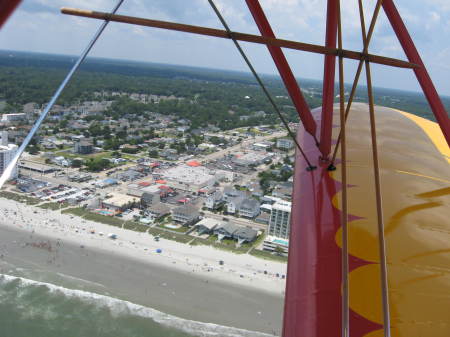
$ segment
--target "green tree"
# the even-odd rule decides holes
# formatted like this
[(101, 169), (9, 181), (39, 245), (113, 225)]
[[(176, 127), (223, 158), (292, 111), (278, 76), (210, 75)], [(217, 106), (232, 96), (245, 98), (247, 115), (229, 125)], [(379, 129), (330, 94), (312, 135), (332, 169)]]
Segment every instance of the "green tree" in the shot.
[(71, 166), (74, 168), (80, 168), (82, 166), (83, 162), (82, 160), (78, 159), (74, 159), (72, 162)]
[(159, 156), (157, 151), (155, 150), (150, 150), (149, 152), (149, 156), (152, 158), (158, 158)]

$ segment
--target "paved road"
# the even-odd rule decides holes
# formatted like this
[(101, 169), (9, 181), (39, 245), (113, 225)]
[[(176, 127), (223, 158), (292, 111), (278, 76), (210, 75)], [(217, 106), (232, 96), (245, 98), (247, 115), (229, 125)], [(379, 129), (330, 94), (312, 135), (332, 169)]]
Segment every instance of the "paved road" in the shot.
[(232, 153), (246, 149), (249, 149), (250, 145), (254, 143), (277, 137), (282, 137), (286, 135), (286, 131), (279, 131), (281, 132), (276, 132), (272, 134), (264, 136), (259, 136), (245, 140), (239, 144), (236, 145), (204, 156), (201, 160), (202, 162), (211, 161), (222, 157), (228, 153)]

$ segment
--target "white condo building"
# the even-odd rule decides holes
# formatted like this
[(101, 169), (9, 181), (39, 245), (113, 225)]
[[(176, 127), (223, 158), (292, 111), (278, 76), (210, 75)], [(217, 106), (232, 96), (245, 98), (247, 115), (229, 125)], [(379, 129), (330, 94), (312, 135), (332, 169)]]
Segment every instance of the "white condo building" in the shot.
[(291, 202), (285, 201), (281, 199), (277, 198), (277, 200), (272, 206), (270, 218), (269, 223), (268, 234), (263, 243), (263, 249), (270, 251), (276, 251), (277, 247), (282, 249), (284, 255), (288, 255), (287, 254), (289, 243), (290, 224), (291, 208)]
[[(16, 153), (18, 146), (13, 144), (8, 144), (8, 135), (6, 131), (3, 131), (2, 134), (0, 149), (0, 176), (4, 171), (13, 158)], [(16, 178), (18, 174), (17, 165), (17, 163), (12, 173), (10, 178)]]
[(285, 239), (289, 239), (290, 226), (291, 202), (285, 201), (280, 199), (275, 202), (272, 206), (271, 214), (269, 222), (269, 235)]

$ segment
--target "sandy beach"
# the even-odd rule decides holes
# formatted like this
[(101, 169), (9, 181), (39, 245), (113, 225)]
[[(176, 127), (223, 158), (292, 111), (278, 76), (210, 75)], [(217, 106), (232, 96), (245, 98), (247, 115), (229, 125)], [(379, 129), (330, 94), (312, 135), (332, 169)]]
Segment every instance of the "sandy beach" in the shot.
[[(161, 239), (157, 243), (148, 233), (140, 233), (88, 221), (66, 214), (17, 203), (11, 200), (1, 199), (0, 230), (0, 266), (6, 274), (10, 265), (36, 271), (42, 270), (88, 281), (84, 283), (89, 289), (153, 308), (182, 318), (280, 335), (285, 281), (275, 275), (286, 274), (286, 264), (261, 259), (245, 254), (235, 254), (205, 246), (191, 246), (173, 241)], [(118, 239), (114, 240), (107, 237), (108, 232), (116, 234)], [(220, 260), (224, 261), (223, 265), (218, 264)]]

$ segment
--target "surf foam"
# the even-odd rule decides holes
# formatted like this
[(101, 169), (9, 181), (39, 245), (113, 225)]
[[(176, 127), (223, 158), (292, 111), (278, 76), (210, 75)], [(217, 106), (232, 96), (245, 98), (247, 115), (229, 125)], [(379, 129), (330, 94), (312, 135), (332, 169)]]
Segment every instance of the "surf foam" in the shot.
[(87, 291), (66, 288), (49, 283), (31, 280), (21, 277), (4, 274), (0, 274), (0, 282), (4, 284), (16, 281), (20, 281), (20, 286), (45, 286), (49, 292), (61, 294), (69, 298), (75, 298), (80, 299), (90, 304), (106, 307), (110, 310), (112, 314), (117, 316), (127, 314), (151, 319), (157, 323), (170, 328), (174, 328), (195, 336), (202, 337), (271, 337), (274, 335), (237, 328), (224, 326), (212, 323), (206, 323), (185, 319), (164, 313), (155, 309), (136, 304), (125, 300), (121, 300), (116, 298)]

